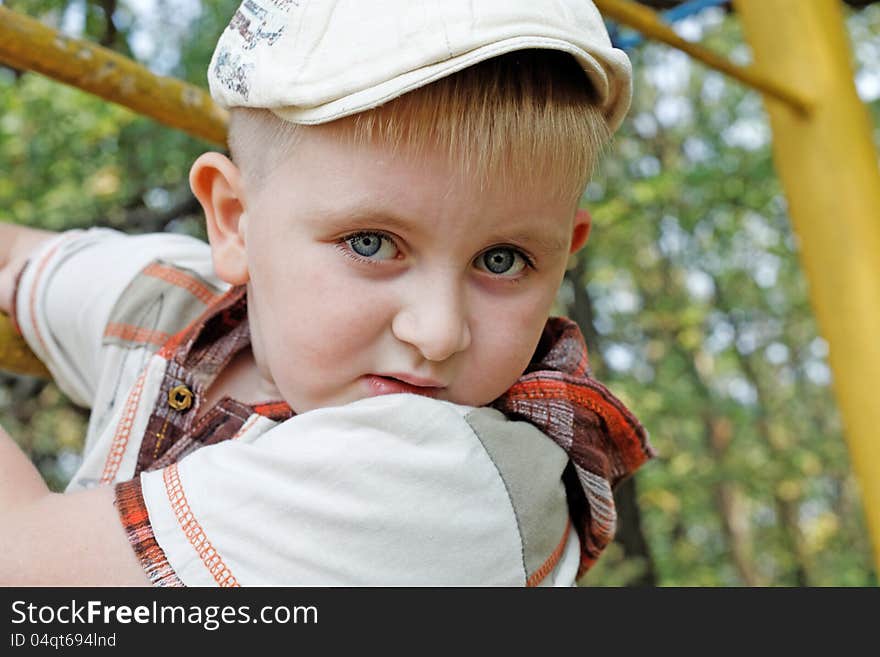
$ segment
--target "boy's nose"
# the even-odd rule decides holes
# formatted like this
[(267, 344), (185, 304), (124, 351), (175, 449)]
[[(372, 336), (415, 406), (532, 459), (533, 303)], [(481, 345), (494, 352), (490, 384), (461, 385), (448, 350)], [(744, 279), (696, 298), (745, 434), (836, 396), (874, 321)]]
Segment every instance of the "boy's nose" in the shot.
[(466, 304), (462, 291), (456, 285), (450, 284), (443, 286), (433, 286), (420, 293), (414, 294), (410, 302), (401, 307), (392, 323), (392, 331), (397, 339), (415, 346), (426, 360), (440, 362), (469, 347), (471, 340)]

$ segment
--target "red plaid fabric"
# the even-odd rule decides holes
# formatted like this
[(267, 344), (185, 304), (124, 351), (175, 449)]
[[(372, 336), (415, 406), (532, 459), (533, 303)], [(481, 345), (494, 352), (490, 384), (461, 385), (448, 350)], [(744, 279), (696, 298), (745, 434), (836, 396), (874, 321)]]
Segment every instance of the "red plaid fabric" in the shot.
[(647, 432), (630, 411), (603, 385), (593, 378), (589, 366), (585, 341), (577, 324), (565, 318), (551, 318), (545, 328), (532, 362), (516, 383), (491, 405), (512, 419), (529, 421), (543, 431), (567, 452), (571, 461), (563, 476), (571, 516), (581, 542), (580, 576), (593, 565), (615, 534), (616, 513), (612, 490), (618, 483), (634, 473), (641, 465), (657, 454), (649, 443)]

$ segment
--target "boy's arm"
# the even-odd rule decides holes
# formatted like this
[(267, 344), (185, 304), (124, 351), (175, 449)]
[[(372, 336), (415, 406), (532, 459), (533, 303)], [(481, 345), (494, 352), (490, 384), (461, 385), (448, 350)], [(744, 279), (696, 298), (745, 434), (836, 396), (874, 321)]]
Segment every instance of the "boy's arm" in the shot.
[(57, 234), (49, 231), (39, 230), (7, 223), (0, 223), (0, 312), (10, 314), (12, 306), (12, 297), (14, 292), (15, 278), (35, 249), (43, 243)]
[(50, 492), (38, 472), (8, 435), (0, 428), (0, 553), (0, 585), (109, 586), (150, 586), (149, 581), (133, 553), (113, 503), (114, 497), (113, 488), (107, 486), (80, 493), (58, 494)]
[[(34, 466), (4, 430), (0, 427), (0, 556), (0, 585), (114, 585), (147, 586), (149, 582), (131, 550), (113, 503), (113, 489), (105, 487), (78, 494), (62, 495), (51, 492)], [(17, 276), (36, 249), (58, 233), (3, 223), (0, 227), (0, 313), (11, 314)]]
[[(154, 260), (162, 257), (200, 271), (203, 263), (211, 264), (207, 245), (188, 237), (163, 234), (131, 237), (109, 230), (73, 231), (65, 235), (0, 223), (0, 311), (10, 312), (16, 285), (18, 289), (18, 323), (29, 345), (49, 367), (58, 385), (77, 403), (90, 407), (103, 365), (103, 334), (112, 309), (134, 277)], [(114, 501), (112, 486), (63, 495), (50, 492), (29, 460), (0, 429), (0, 585), (150, 585), (131, 548)], [(16, 277), (24, 269), (24, 275), (17, 284)]]
[(9, 437), (0, 435), (0, 584), (111, 585), (183, 584), (187, 586), (270, 585), (518, 585), (541, 582), (563, 564), (569, 573), (559, 581), (572, 583), (580, 552), (571, 529), (561, 476), (567, 459), (561, 448), (525, 423), (511, 431), (502, 415), (491, 409), (473, 410), (415, 396), (388, 395), (298, 415), (261, 433), (257, 426), (268, 418), (247, 423), (258, 436), (243, 436), (198, 450), (163, 470), (151, 471), (115, 486), (61, 495), (50, 493)]
[[(207, 270), (206, 278), (211, 278), (209, 245), (194, 238), (163, 233), (134, 236), (103, 228), (68, 231), (64, 233), (22, 232), (5, 226), (5, 236), (16, 241), (8, 265), (0, 270), (5, 273), (5, 287), (6, 307), (15, 302), (16, 324), (28, 345), (49, 370), (61, 390), (77, 405), (90, 408), (95, 404), (112, 341), (106, 334), (113, 309), (128, 298), (129, 285), (152, 263), (161, 260), (201, 273)], [(23, 264), (28, 255), (30, 264), (24, 267), (11, 265), (13, 258)]]

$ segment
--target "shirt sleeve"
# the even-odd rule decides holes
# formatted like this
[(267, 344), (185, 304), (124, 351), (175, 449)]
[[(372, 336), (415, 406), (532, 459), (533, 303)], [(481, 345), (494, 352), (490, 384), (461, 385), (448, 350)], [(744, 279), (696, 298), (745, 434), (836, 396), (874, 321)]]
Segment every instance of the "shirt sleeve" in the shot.
[(92, 406), (101, 370), (102, 338), (111, 310), (132, 279), (152, 261), (160, 258), (179, 262), (203, 269), (211, 264), (208, 244), (186, 236), (170, 234), (131, 236), (109, 229), (66, 231), (42, 244), (32, 256), (19, 277), (15, 295), (15, 320), (26, 342), (48, 368), (61, 389), (77, 404), (87, 407)]
[(524, 585), (525, 579), (522, 543), (508, 492), (493, 461), (461, 414), (466, 407), (410, 395), (392, 395), (369, 398), (344, 406), (311, 411), (272, 428), (251, 443), (234, 440), (201, 449), (176, 464), (117, 486), (117, 504), (135, 551), (155, 583), (194, 586), (279, 585), (359, 586), (414, 585)]

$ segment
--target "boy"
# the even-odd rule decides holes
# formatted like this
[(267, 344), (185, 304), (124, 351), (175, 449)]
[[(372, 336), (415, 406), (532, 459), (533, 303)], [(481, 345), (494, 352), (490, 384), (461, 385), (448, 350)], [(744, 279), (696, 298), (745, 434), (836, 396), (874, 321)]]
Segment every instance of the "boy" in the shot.
[(208, 152), (194, 163), (189, 181), (206, 214), (210, 248), (190, 238), (166, 235), (129, 237), (103, 230), (52, 235), (9, 228), (0, 300), (71, 399), (93, 409), (83, 463), (65, 494), (52, 496), (7, 438), (0, 436), (0, 457), (13, 475), (0, 486), (5, 532), (0, 548), (0, 579), (7, 583), (207, 585), (278, 584), (437, 584), (570, 585), (597, 557), (615, 530), (611, 487), (652, 455), (645, 433), (633, 416), (589, 374), (583, 341), (572, 322), (547, 318), (570, 256), (587, 242), (590, 217), (575, 210), (595, 157), (628, 108), (630, 62), (610, 44), (597, 10), (584, 0), (537, 3), (518, 1), (387, 2), (378, 16), (367, 2), (245, 1), (220, 39), (208, 74), (215, 100), (231, 110), (230, 159)]

